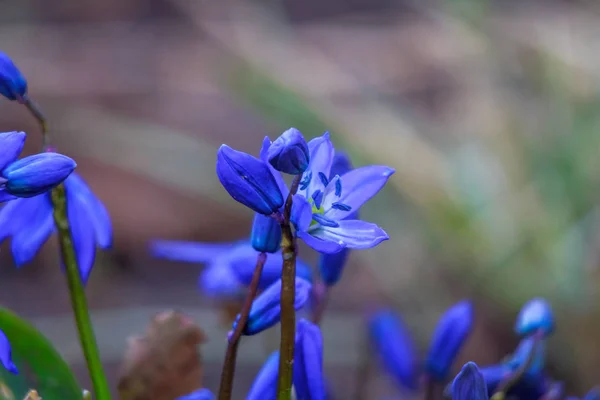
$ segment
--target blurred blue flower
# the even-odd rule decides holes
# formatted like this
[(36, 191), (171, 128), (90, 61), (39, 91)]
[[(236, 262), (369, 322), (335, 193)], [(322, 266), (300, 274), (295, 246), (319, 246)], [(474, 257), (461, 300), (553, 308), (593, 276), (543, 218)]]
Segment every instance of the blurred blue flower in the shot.
[(277, 351), (269, 356), (267, 360), (263, 365), (256, 377), (245, 400), (276, 400), (277, 383), (279, 360), (279, 352)]
[(206, 389), (199, 389), (187, 395), (179, 397), (179, 398), (175, 400), (213, 400), (216, 398), (215, 397), (210, 390)]
[(595, 387), (588, 392), (583, 399), (584, 400), (600, 400), (600, 387)]
[(27, 83), (24, 77), (10, 58), (4, 53), (0, 51), (0, 94), (1, 94), (10, 100), (21, 100), (26, 96), (27, 90)]
[(370, 338), (371, 342), (386, 371), (402, 386), (410, 390), (417, 390), (417, 377), (418, 373), (416, 365), (417, 364), (414, 344), (407, 329), (402, 321), (396, 314), (389, 310), (382, 310), (372, 315), (368, 323)]
[(325, 400), (326, 396), (325, 383), (323, 372), (323, 347), (321, 331), (318, 326), (302, 318), (297, 325), (297, 329), (294, 358), (293, 384), (296, 391), (297, 400)]
[[(254, 249), (248, 239), (225, 243), (206, 243), (198, 242), (154, 240), (150, 245), (150, 251), (154, 257), (184, 262), (199, 263), (206, 263), (207, 267), (201, 273), (199, 281), (201, 291), (212, 297), (236, 297), (242, 294), (251, 281), (259, 252)], [(259, 284), (259, 290), (264, 289), (281, 278), (282, 264), (281, 251), (267, 256)], [(297, 258), (296, 276), (312, 282), (312, 270), (308, 265)]]
[(385, 231), (374, 224), (359, 220), (345, 218), (355, 212), (367, 201), (377, 194), (395, 171), (391, 168), (383, 166), (370, 166), (354, 169), (341, 176), (337, 175), (329, 180), (334, 154), (334, 148), (327, 132), (323, 136), (315, 138), (308, 143), (310, 154), (310, 162), (308, 168), (303, 174), (298, 193), (294, 198), (293, 214), (298, 237), (302, 238), (311, 248), (323, 253), (336, 253), (345, 248), (360, 249), (369, 249), (389, 238)]
[[(348, 258), (350, 251), (348, 248), (344, 248), (340, 251), (332, 254), (321, 253), (319, 261), (319, 268), (321, 276), (326, 285), (331, 286), (336, 284), (340, 279)], [(329, 179), (333, 179), (337, 175), (341, 176), (351, 170), (352, 166), (349, 158), (344, 152), (336, 151), (333, 160), (329, 177)], [(358, 211), (356, 211), (346, 217), (345, 219), (358, 219)]]
[(544, 400), (559, 400), (563, 399), (565, 390), (564, 385), (564, 383), (560, 382), (552, 382), (554, 383), (550, 384), (548, 388), (544, 394), (543, 397)]
[(546, 336), (552, 333), (554, 329), (554, 318), (552, 309), (549, 303), (545, 299), (539, 298), (535, 298), (526, 303), (521, 309), (516, 321), (515, 330), (520, 336), (527, 336), (539, 330), (541, 330), (544, 334)]
[(452, 400), (488, 400), (488, 394), (485, 380), (482, 374), (479, 370), (477, 364), (469, 362), (463, 366), (463, 367), (452, 383)]
[(308, 145), (300, 131), (294, 128), (290, 128), (281, 134), (270, 146), (267, 153), (268, 162), (277, 170), (288, 174), (295, 175), (303, 173), (309, 165), (309, 152)]
[(440, 319), (433, 336), (430, 346), (429, 353), (425, 365), (425, 369), (429, 375), (436, 381), (441, 382), (445, 380), (457, 355), (471, 331), (473, 323), (473, 308), (471, 302), (467, 301), (462, 301), (448, 309)]
[(14, 374), (18, 374), (18, 370), (16, 366), (13, 362), (12, 359), (10, 342), (4, 332), (0, 328), (0, 363), (3, 367), (9, 371)]
[(528, 337), (521, 340), (517, 348), (511, 357), (506, 363), (506, 364), (514, 370), (520, 367), (528, 358), (531, 352), (536, 351), (526, 373), (527, 375), (536, 377), (542, 374), (545, 362), (545, 350), (546, 344), (544, 340), (537, 340), (533, 337)]
[(280, 225), (274, 218), (257, 213), (255, 213), (251, 233), (251, 242), (252, 246), (256, 251), (268, 253), (274, 253), (279, 250), (282, 238), (282, 233)]
[(217, 152), (216, 172), (221, 183), (232, 198), (250, 208), (256, 212), (266, 215), (270, 215), (279, 210), (284, 202), (283, 196), (278, 186), (268, 165), (262, 160), (256, 158), (246, 153), (235, 150), (226, 145), (222, 145)]
[(11, 200), (17, 197), (31, 197), (43, 193), (62, 182), (76, 168), (76, 163), (70, 158), (60, 154), (49, 152), (26, 157), (22, 159), (16, 160), (23, 148), (26, 137), (25, 132), (0, 132), (0, 202)]
[[(244, 335), (254, 335), (263, 331), (271, 327), (280, 321), (281, 313), (281, 308), (280, 304), (281, 298), (281, 279), (279, 279), (264, 291), (253, 301), (248, 320), (243, 332)], [(294, 309), (298, 310), (304, 306), (309, 299), (312, 286), (311, 283), (301, 278), (295, 279), (295, 296)], [(232, 331), (236, 329), (240, 316), (238, 315), (233, 325)]]
[[(109, 215), (104, 206), (96, 197), (81, 177), (73, 173), (64, 182), (68, 206), (67, 211), (81, 278), (85, 284), (88, 280), (95, 258), (96, 245), (106, 250), (112, 243), (112, 227)], [(46, 193), (35, 197), (16, 199), (6, 204), (0, 211), (0, 242), (8, 237), (12, 238), (11, 249), (16, 265), (20, 266), (29, 262), (33, 259), (44, 243), (55, 229), (50, 193)]]

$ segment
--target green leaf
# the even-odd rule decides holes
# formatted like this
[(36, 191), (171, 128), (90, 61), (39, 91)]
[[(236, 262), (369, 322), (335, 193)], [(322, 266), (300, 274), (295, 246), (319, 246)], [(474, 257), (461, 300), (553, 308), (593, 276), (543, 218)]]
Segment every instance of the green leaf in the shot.
[(35, 389), (44, 400), (82, 400), (82, 391), (68, 365), (58, 352), (54, 349), (53, 345), (32, 325), (9, 310), (0, 307), (0, 328), (7, 336), (11, 344), (13, 360), (19, 370), (19, 375), (14, 375), (0, 367), (0, 399), (12, 399), (8, 393), (12, 393), (15, 400), (22, 400), (30, 389)]

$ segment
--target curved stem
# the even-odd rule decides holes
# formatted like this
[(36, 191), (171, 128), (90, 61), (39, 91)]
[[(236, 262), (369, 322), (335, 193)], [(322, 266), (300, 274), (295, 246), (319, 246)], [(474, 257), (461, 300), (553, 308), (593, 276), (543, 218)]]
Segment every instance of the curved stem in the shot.
[(281, 328), (280, 351), (278, 379), (277, 394), (277, 400), (290, 400), (292, 395), (293, 365), (295, 338), (295, 330), (296, 326), (294, 305), (295, 299), (296, 255), (296, 242), (291, 227), (290, 220), (292, 204), (292, 197), (297, 192), (301, 177), (301, 175), (296, 175), (293, 181), (284, 208), (283, 218), (280, 223), (282, 232), (282, 237), (281, 248), (283, 260), (281, 298)]
[(40, 125), (42, 133), (42, 137), (43, 149), (46, 150), (49, 145), (49, 138), (47, 126), (47, 121), (44, 115), (39, 108), (29, 97), (26, 97), (21, 100), (31, 114), (33, 115)]
[(219, 400), (230, 400), (232, 396), (232, 390), (235, 372), (238, 345), (248, 320), (252, 305), (257, 293), (263, 268), (266, 261), (266, 253), (260, 253), (257, 258), (256, 266), (254, 270), (248, 293), (240, 313), (240, 317), (238, 321), (235, 329), (232, 333), (229, 340), (221, 376), (219, 395)]

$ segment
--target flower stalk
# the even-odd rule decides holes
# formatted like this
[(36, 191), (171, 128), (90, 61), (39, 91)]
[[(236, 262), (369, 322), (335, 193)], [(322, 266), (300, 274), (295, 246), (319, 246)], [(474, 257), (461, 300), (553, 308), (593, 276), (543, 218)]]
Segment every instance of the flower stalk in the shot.
[(281, 298), (281, 327), (280, 350), (277, 392), (277, 400), (290, 400), (292, 396), (294, 349), (295, 343), (295, 310), (294, 306), (295, 300), (296, 256), (296, 240), (293, 234), (290, 221), (292, 205), (292, 198), (297, 191), (302, 175), (296, 175), (293, 181), (284, 207), (283, 216), (280, 222), (282, 233), (281, 251), (283, 260)]
[(249, 317), (252, 305), (257, 293), (264, 265), (266, 261), (266, 254), (263, 252), (258, 255), (256, 265), (246, 298), (240, 313), (240, 318), (229, 340), (222, 372), (221, 377), (219, 393), (219, 400), (230, 400), (232, 396), (232, 390), (235, 373), (238, 345)]
[[(111, 396), (109, 386), (102, 365), (91, 320), (89, 315), (87, 302), (84, 289), (80, 275), (67, 212), (67, 203), (64, 184), (60, 184), (51, 191), (51, 197), (54, 221), (57, 228), (61, 253), (66, 272), (67, 283), (80, 341), (94, 390), (96, 400), (110, 400)], [(44, 149), (48, 148), (47, 121), (39, 109), (29, 98), (24, 98), (23, 103), (39, 123), (42, 131)]]

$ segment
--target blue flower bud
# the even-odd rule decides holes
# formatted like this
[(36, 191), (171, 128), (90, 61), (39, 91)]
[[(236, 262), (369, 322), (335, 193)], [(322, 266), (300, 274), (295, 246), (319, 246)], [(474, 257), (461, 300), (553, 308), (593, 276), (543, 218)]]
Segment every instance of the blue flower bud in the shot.
[[(254, 300), (249, 315), (248, 321), (243, 332), (244, 335), (253, 335), (261, 332), (271, 327), (280, 321), (281, 313), (280, 303), (281, 295), (281, 278), (269, 287)], [(310, 297), (310, 294), (312, 285), (307, 281), (301, 278), (296, 278), (294, 308), (298, 310), (303, 307)], [(233, 325), (233, 330), (236, 329), (240, 316), (238, 315)]]
[(290, 128), (277, 138), (270, 146), (267, 153), (267, 158), (269, 162), (276, 170), (293, 175), (302, 174), (308, 166), (309, 162), (309, 152), (308, 145), (300, 131), (294, 128)]
[(471, 330), (473, 322), (473, 309), (472, 304), (468, 301), (462, 301), (446, 311), (439, 321), (432, 339), (426, 363), (425, 368), (430, 377), (439, 382), (444, 381), (447, 376), (458, 353), (462, 347)]
[(24, 97), (27, 92), (27, 82), (19, 70), (10, 58), (4, 53), (0, 51), (0, 94), (1, 94), (10, 100), (18, 100)]
[(46, 152), (23, 158), (11, 164), (2, 171), (2, 176), (7, 180), (6, 185), (6, 191), (11, 194), (20, 197), (34, 197), (49, 190), (64, 181), (73, 171), (76, 167), (75, 161), (64, 155), (52, 152)]
[(326, 393), (323, 372), (323, 347), (321, 331), (318, 326), (302, 318), (297, 325), (297, 332), (295, 344), (295, 348), (293, 370), (293, 383), (298, 399), (325, 400)]
[(378, 312), (372, 316), (369, 322), (369, 330), (371, 342), (386, 371), (391, 374), (396, 381), (402, 386), (410, 390), (417, 390), (417, 373), (415, 347), (405, 325), (391, 310), (384, 310)]
[(12, 163), (17, 159), (21, 152), (23, 148), (26, 137), (26, 134), (23, 132), (18, 132), (15, 131), (11, 132), (6, 132), (0, 133), (0, 171), (4, 170), (8, 165)]
[(281, 191), (267, 164), (260, 160), (248, 154), (233, 149), (226, 145), (222, 145), (219, 149), (217, 155), (216, 170), (219, 180), (228, 193), (237, 201), (257, 212), (265, 215), (269, 215), (277, 211), (283, 205), (284, 201)]
[(175, 400), (214, 400), (215, 396), (207, 389), (199, 389), (187, 395), (179, 397), (179, 398)]
[(14, 374), (18, 374), (18, 370), (12, 360), (11, 349), (10, 343), (7, 337), (0, 328), (0, 363), (3, 367), (9, 371)]
[(469, 362), (463, 366), (463, 367), (452, 383), (452, 400), (488, 400), (487, 386), (484, 378), (477, 365), (473, 362)]
[(554, 331), (554, 318), (552, 309), (549, 303), (545, 299), (539, 298), (535, 298), (526, 303), (521, 310), (517, 318), (515, 326), (515, 331), (521, 336), (527, 336), (539, 330), (541, 330), (546, 337)]
[(252, 246), (256, 251), (270, 253), (274, 253), (278, 251), (280, 247), (282, 237), (282, 233), (280, 225), (274, 218), (257, 213), (256, 213), (254, 217), (251, 234), (251, 242)]
[(277, 351), (270, 355), (257, 375), (245, 400), (274, 400), (276, 397), (276, 392), (278, 375), (279, 357), (279, 352)]

